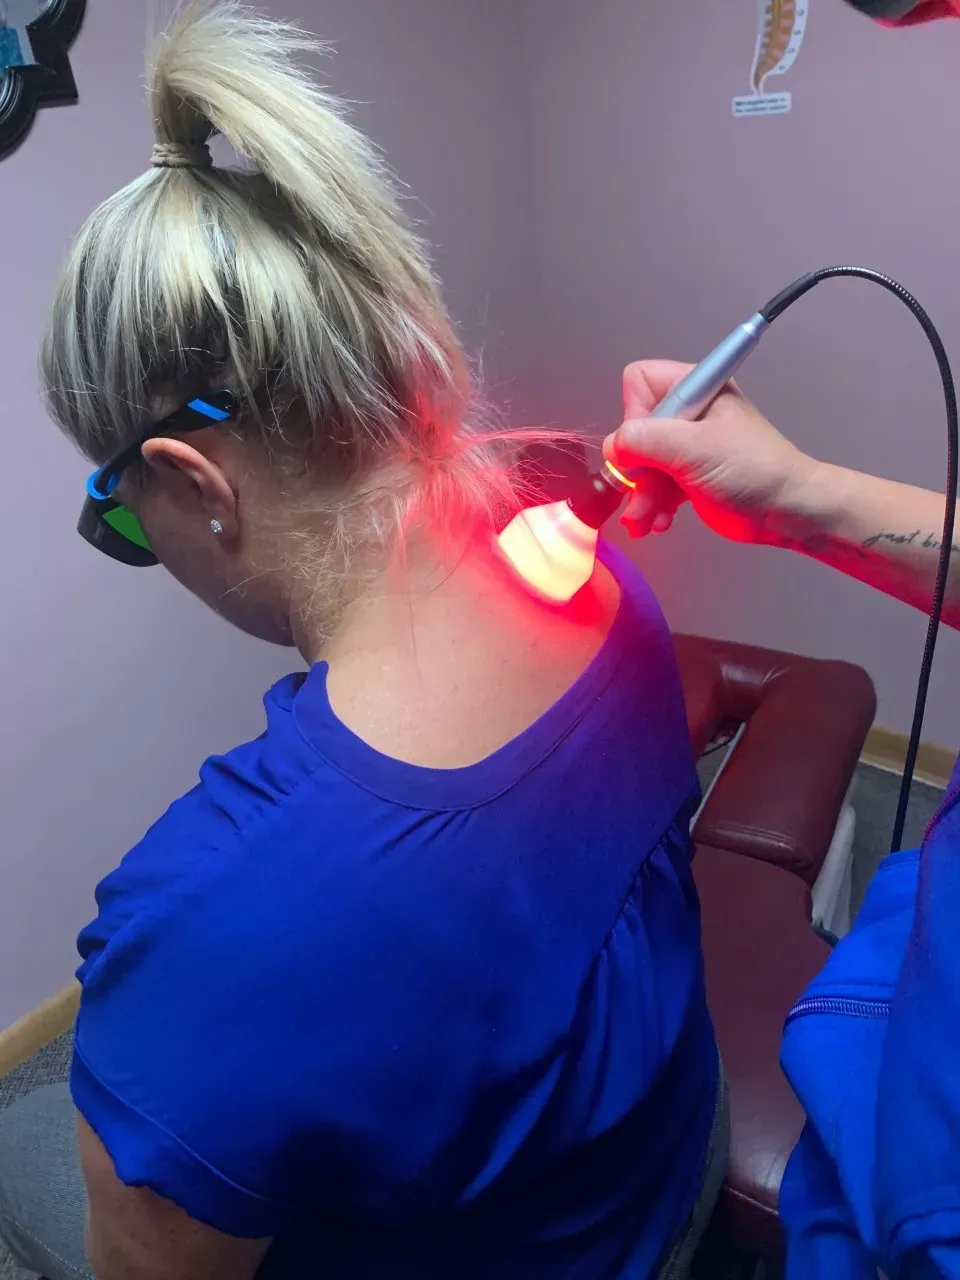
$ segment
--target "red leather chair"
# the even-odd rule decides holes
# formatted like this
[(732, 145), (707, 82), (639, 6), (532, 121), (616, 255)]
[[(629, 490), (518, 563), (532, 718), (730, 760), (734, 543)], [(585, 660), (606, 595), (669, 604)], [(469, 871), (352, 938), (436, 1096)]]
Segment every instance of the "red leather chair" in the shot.
[(875, 711), (875, 692), (867, 673), (850, 664), (820, 661), (727, 642), (678, 635), (676, 641), (691, 734), (698, 755), (725, 723), (745, 723), (745, 731), (703, 810), (694, 832), (698, 847), (695, 873), (701, 900), (707, 992), (730, 1090), (731, 1142), (729, 1172), (714, 1224), (714, 1234), (750, 1257), (777, 1258), (783, 1251), (777, 1204), (781, 1175), (804, 1122), (802, 1112), (778, 1066), (782, 1026), (788, 1010), (829, 956), (829, 947), (810, 926), (810, 891), (825, 858), (839, 813)]
[(698, 756), (724, 722), (745, 723), (745, 731), (699, 819), (696, 833), (698, 842), (772, 863), (794, 873), (810, 887), (815, 883), (827, 853), (839, 814), (876, 709), (875, 689), (865, 670), (844, 662), (819, 660), (730, 642), (680, 635), (674, 638), (685, 692), (690, 731)]
[(708, 999), (729, 1087), (731, 1115), (731, 1136), (728, 1172), (714, 1226), (725, 1240), (750, 1256), (777, 1257), (782, 1253), (782, 1235), (776, 1208), (785, 1165), (802, 1129), (803, 1113), (779, 1067), (779, 1050), (784, 1020), (790, 1008), (828, 958), (829, 947), (808, 924), (809, 894), (800, 880), (774, 867), (727, 851), (698, 845), (695, 875), (700, 895)]

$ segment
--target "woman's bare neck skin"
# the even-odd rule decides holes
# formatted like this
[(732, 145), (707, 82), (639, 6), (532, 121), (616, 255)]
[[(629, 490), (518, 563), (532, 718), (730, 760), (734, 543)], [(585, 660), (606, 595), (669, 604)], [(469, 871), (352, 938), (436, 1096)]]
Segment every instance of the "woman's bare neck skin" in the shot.
[(618, 608), (619, 588), (607, 570), (599, 564), (590, 583), (564, 608), (545, 607), (518, 583), (487, 544), (473, 545), (451, 570), (441, 571), (430, 554), (412, 555), (406, 567), (386, 570), (377, 585), (347, 608), (334, 635), (325, 643), (305, 632), (296, 638), (307, 661), (328, 661), (328, 694), (335, 713), (353, 732), (382, 753), (425, 767), (456, 768), (477, 762), (525, 730), (574, 683), (601, 646)]

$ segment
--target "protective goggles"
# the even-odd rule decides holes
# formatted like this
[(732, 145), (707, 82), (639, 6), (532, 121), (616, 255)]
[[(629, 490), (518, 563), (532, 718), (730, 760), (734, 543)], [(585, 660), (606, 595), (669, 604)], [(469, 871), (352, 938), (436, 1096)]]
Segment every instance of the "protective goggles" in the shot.
[(148, 439), (182, 434), (237, 419), (238, 400), (230, 391), (220, 391), (192, 400), (156, 424), (141, 439), (125, 449), (92, 474), (87, 482), (87, 494), (78, 525), (79, 534), (95, 548), (121, 563), (138, 567), (154, 566), (158, 561), (137, 518), (129, 508), (112, 497), (126, 468), (139, 457), (142, 446)]

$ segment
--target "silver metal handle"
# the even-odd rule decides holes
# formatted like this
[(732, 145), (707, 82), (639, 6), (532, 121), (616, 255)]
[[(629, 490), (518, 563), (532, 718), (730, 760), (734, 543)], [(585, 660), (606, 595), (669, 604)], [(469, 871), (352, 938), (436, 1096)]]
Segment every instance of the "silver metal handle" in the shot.
[(747, 357), (755, 348), (770, 324), (759, 311), (730, 334), (671, 391), (652, 413), (652, 417), (694, 421), (701, 415), (721, 391)]

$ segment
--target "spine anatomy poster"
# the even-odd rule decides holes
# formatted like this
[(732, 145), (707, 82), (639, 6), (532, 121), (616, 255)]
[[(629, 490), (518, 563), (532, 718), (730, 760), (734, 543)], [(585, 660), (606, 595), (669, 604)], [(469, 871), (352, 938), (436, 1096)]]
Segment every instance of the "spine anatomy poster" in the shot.
[(810, 0), (758, 0), (759, 6), (756, 42), (750, 74), (750, 93), (733, 98), (733, 113), (735, 117), (781, 114), (791, 111), (792, 100), (790, 92), (767, 92), (766, 86), (769, 79), (782, 75), (792, 67), (800, 51), (805, 34)]

